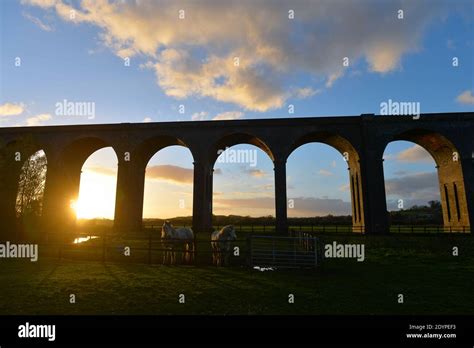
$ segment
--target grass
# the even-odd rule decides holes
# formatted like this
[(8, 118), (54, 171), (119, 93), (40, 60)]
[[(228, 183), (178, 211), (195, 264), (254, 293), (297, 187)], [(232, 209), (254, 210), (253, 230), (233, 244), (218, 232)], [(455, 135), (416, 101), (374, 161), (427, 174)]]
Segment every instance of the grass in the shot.
[[(336, 240), (347, 243), (365, 243), (366, 257), (365, 262), (357, 262), (353, 259), (326, 259), (322, 268), (315, 270), (279, 270), (262, 272), (239, 266), (225, 268), (151, 265), (127, 262), (102, 262), (42, 257), (35, 263), (25, 260), (10, 260), (0, 259), (0, 314), (474, 314), (474, 299), (471, 292), (474, 287), (474, 243), (472, 237), (466, 236), (453, 237), (447, 236), (418, 237), (405, 235), (388, 237), (362, 236), (321, 236), (324, 244)], [(458, 246), (460, 255), (456, 257), (451, 255), (452, 246)], [(179, 293), (186, 296), (186, 304), (178, 304)], [(404, 294), (405, 303), (397, 304), (398, 293)], [(76, 304), (69, 304), (69, 294), (76, 294)], [(290, 293), (295, 295), (295, 304), (289, 304), (287, 298)]]

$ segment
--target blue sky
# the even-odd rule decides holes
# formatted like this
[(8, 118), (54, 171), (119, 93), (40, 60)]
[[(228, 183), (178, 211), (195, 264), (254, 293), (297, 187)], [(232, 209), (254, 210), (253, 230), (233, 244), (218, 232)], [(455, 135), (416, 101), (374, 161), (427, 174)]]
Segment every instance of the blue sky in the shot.
[[(238, 2), (188, 1), (162, 2), (116, 1), (5, 0), (1, 4), (1, 44), (0, 127), (31, 125), (106, 123), (239, 118), (305, 117), (380, 113), (380, 103), (389, 100), (419, 102), (423, 113), (466, 111), (474, 111), (474, 30), (472, 1), (360, 1)], [(349, 212), (348, 178), (345, 163), (337, 151), (323, 144), (309, 144), (296, 151), (288, 161), (288, 196), (302, 204), (289, 215), (314, 215)], [(261, 215), (273, 214), (273, 172), (271, 160), (259, 149), (257, 168), (233, 164), (217, 164), (220, 174), (215, 174), (215, 213)], [(401, 198), (410, 204), (418, 204), (440, 196), (433, 184), (436, 180), (433, 161), (411, 143), (395, 142), (386, 149), (385, 171), (389, 203)], [(191, 210), (192, 184), (167, 178), (157, 168), (147, 180), (145, 215), (188, 215)], [(169, 148), (160, 152), (149, 162), (151, 167), (168, 165), (192, 169), (192, 158), (185, 148)], [(64, 100), (95, 103), (95, 118), (57, 115), (55, 105)], [(115, 168), (116, 160), (110, 150), (104, 149), (92, 156), (85, 165), (98, 176), (97, 167)], [(168, 209), (156, 196), (170, 196), (174, 202), (186, 201), (182, 212)], [(411, 186), (421, 180), (428, 184), (413, 191)], [(289, 8), (295, 10), (295, 19), (288, 19)], [(178, 19), (179, 9), (185, 9), (185, 19)], [(112, 206), (97, 215), (111, 215)], [(348, 56), (349, 66), (342, 66), (342, 59)], [(113, 188), (113, 175), (108, 175), (109, 187)], [(459, 66), (452, 66), (453, 57), (459, 58)], [(294, 114), (287, 113), (289, 104), (294, 105)], [(185, 113), (179, 114), (179, 105), (185, 105)], [(21, 66), (15, 66), (16, 57), (21, 58)], [(398, 18), (399, 9), (403, 9), (403, 19)], [(130, 67), (124, 64), (126, 56), (130, 59)], [(111, 188), (102, 195), (114, 195)], [(234, 57), (239, 57), (239, 66), (235, 66)], [(241, 144), (242, 149), (253, 148)]]

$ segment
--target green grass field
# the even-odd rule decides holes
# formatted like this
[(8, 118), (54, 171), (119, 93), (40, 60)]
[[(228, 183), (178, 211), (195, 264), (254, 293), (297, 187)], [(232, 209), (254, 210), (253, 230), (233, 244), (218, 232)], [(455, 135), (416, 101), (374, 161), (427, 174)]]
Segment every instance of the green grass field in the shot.
[[(474, 314), (474, 298), (471, 293), (474, 286), (474, 242), (471, 236), (415, 237), (403, 236), (371, 237), (367, 236), (322, 236), (323, 242), (329, 243), (336, 239), (340, 242), (365, 243), (366, 261), (357, 263), (354, 259), (327, 259), (319, 270), (279, 270), (262, 272), (242, 266), (223, 268), (208, 267), (151, 265), (133, 262), (101, 262), (64, 258), (42, 257), (35, 263), (25, 260), (0, 260), (0, 314)], [(451, 254), (452, 246), (458, 246), (460, 255), (456, 257)], [(179, 294), (185, 294), (186, 304), (177, 303)], [(76, 294), (76, 304), (69, 304), (69, 294)], [(295, 295), (295, 304), (289, 304), (287, 298), (290, 293)], [(405, 303), (397, 304), (397, 296), (404, 293)]]

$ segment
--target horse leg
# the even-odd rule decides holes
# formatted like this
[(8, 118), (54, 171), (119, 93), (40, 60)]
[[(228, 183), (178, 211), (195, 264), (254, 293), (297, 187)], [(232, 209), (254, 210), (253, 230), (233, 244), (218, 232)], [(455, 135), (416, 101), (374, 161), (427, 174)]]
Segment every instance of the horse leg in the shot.
[(192, 255), (191, 251), (191, 247), (192, 248), (190, 243), (186, 243), (186, 262), (188, 265), (192, 264), (193, 253)]
[(191, 265), (191, 259), (190, 248), (190, 244), (188, 243), (186, 243), (185, 248), (185, 263), (189, 265), (190, 263)]

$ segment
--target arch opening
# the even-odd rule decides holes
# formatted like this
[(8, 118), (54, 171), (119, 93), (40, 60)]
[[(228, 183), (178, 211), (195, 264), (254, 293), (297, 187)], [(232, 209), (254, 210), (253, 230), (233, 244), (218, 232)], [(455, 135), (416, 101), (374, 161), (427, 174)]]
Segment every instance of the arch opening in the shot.
[(10, 141), (0, 148), (0, 215), (3, 226), (0, 234), (0, 238), (12, 240), (19, 239), (35, 240), (40, 237), (39, 228), (40, 220), (42, 212), (44, 189), (44, 182), (47, 169), (47, 164), (46, 155), (42, 145), (31, 135), (26, 135), (17, 139)]
[(142, 217), (143, 224), (145, 228), (152, 226), (161, 227), (164, 220), (170, 220), (175, 227), (189, 227), (192, 225), (193, 209), (193, 183), (194, 179), (193, 158), (191, 151), (182, 143), (166, 146), (160, 149), (150, 156), (146, 166), (144, 184), (144, 191)]
[[(321, 153), (329, 165), (336, 165), (332, 168), (321, 168), (325, 165), (319, 162), (315, 165), (316, 175), (322, 176), (326, 176), (326, 180), (321, 181), (319, 188), (327, 192), (324, 199), (318, 201), (314, 198), (318, 196), (316, 192), (312, 192), (313, 198), (300, 202), (307, 205), (312, 204), (316, 208), (318, 204), (322, 205), (331, 203), (333, 208), (324, 210), (322, 213), (328, 213), (332, 209), (334, 213), (343, 214), (341, 218), (330, 217), (331, 223), (334, 224), (340, 223), (347, 226), (341, 228), (355, 232), (361, 233), (365, 232), (365, 222), (364, 203), (359, 156), (358, 152), (350, 142), (342, 136), (326, 132), (313, 132), (305, 135), (298, 139), (292, 146), (288, 160), (290, 164), (289, 177), (296, 174), (298, 166), (296, 162), (301, 155), (300, 161), (304, 161), (318, 153), (318, 160)], [(339, 179), (339, 183), (331, 189), (326, 187), (328, 181), (336, 185), (335, 177)], [(328, 219), (325, 220), (318, 218), (318, 225), (329, 223)], [(289, 191), (291, 196), (297, 194), (297, 192), (291, 192), (292, 183), (290, 182)], [(342, 173), (340, 167), (348, 171), (348, 177)], [(288, 205), (287, 210), (289, 216), (293, 215), (293, 212)], [(334, 197), (336, 201), (327, 201), (330, 196)], [(332, 178), (333, 172), (337, 166), (337, 174)], [(309, 183), (309, 174), (301, 174), (306, 175)], [(317, 215), (322, 215), (320, 210)], [(314, 188), (318, 191), (318, 186)], [(311, 209), (308, 213), (313, 213)]]
[(71, 203), (78, 220), (91, 220), (95, 219), (110, 220), (114, 220), (114, 215), (117, 175), (117, 157), (114, 150), (110, 147), (105, 147), (93, 152), (85, 161), (81, 169), (80, 181), (77, 201)]
[(275, 224), (275, 193), (273, 156), (268, 153), (268, 147), (265, 151), (261, 147), (263, 143), (256, 145), (246, 142), (238, 144), (231, 142), (220, 142), (219, 146), (223, 146), (222, 151), (218, 153), (213, 165), (211, 182), (212, 200), (211, 206), (212, 216), (212, 224), (216, 230), (225, 225), (232, 224), (236, 226), (241, 238), (241, 233), (252, 232), (252, 226), (265, 226), (265, 233), (273, 232)]
[(449, 232), (468, 232), (470, 224), (460, 156), (454, 145), (447, 139), (441, 135), (423, 130), (415, 130), (398, 135), (387, 146), (384, 153), (385, 186), (391, 231), (404, 230), (403, 226), (410, 225), (415, 227), (409, 230), (425, 231), (440, 230), (440, 226)]
[(360, 222), (361, 206), (357, 203), (360, 198), (360, 190), (356, 190), (360, 180), (357, 175), (350, 175), (349, 182), (347, 175), (348, 165), (343, 156), (334, 148), (326, 144), (310, 142), (300, 146), (292, 152), (287, 161), (287, 183), (288, 199), (287, 212), (290, 226), (303, 226), (317, 230), (331, 230), (338, 226), (339, 230), (352, 231), (352, 225)]
[(18, 187), (15, 205), (15, 210), (18, 226), (19, 239), (33, 241), (38, 240), (41, 236), (41, 232), (40, 228), (43, 209), (43, 202), (45, 187), (47, 168), (47, 158), (44, 150), (39, 150), (31, 155), (23, 162), (19, 176)]

